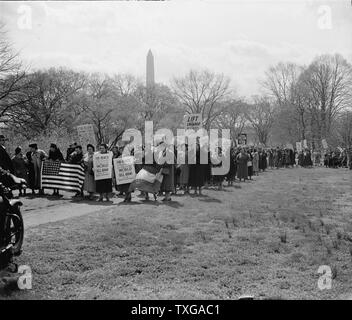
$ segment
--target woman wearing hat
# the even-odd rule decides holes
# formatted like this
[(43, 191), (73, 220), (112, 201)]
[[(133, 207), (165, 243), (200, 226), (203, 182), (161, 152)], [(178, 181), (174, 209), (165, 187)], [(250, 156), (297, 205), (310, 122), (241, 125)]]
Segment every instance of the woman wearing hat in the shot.
[(238, 163), (237, 172), (237, 177), (239, 180), (240, 182), (243, 178), (244, 181), (248, 179), (248, 164), (249, 158), (247, 153), (244, 148), (241, 148), (241, 150), (239, 154), (237, 156), (237, 165)]
[(29, 145), (31, 151), (31, 155), (32, 161), (34, 168), (35, 179), (34, 180), (34, 189), (39, 189), (39, 194), (42, 195), (45, 193), (41, 187), (41, 169), (43, 160), (47, 158), (47, 154), (43, 150), (39, 149), (36, 143), (34, 143)]
[[(48, 160), (55, 161), (64, 162), (64, 158), (63, 155), (60, 150), (57, 146), (57, 145), (52, 143), (50, 146)], [(60, 196), (59, 191), (59, 189), (54, 189), (53, 196)]]
[(88, 144), (87, 147), (87, 152), (84, 156), (83, 161), (85, 169), (85, 178), (84, 182), (83, 189), (89, 193), (89, 200), (93, 200), (94, 198), (94, 194), (96, 191), (96, 186), (94, 178), (93, 163), (93, 158), (95, 150), (94, 146), (92, 144)]
[[(12, 159), (12, 161), (14, 168), (14, 175), (25, 180), (27, 185), (28, 179), (27, 162), (23, 155), (21, 147), (17, 147), (15, 150), (15, 155)], [(19, 196), (26, 195), (26, 187), (20, 187), (19, 190)]]
[[(112, 175), (111, 178), (96, 180), (96, 190), (98, 194), (99, 192), (99, 200), (97, 201), (103, 202), (103, 198), (105, 195), (106, 201), (110, 201), (109, 196), (112, 192)], [(99, 152), (97, 153), (103, 154), (107, 154), (111, 152), (109, 151), (108, 150), (108, 146), (105, 144), (101, 144), (99, 148)], [(112, 153), (111, 155), (111, 168), (112, 166)]]

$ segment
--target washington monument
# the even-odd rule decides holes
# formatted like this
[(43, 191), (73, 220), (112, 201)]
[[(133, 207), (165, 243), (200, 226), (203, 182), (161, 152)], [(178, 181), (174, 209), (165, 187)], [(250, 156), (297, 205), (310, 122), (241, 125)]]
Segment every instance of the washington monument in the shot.
[(154, 74), (154, 58), (151, 50), (149, 50), (147, 55), (146, 68), (146, 86), (149, 87), (153, 87), (155, 83)]

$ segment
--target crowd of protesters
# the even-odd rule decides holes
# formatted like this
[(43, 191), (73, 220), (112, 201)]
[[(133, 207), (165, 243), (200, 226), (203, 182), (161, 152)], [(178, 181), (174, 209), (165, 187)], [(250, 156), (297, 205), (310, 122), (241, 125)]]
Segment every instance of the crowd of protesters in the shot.
[[(32, 195), (43, 195), (44, 191), (41, 187), (41, 168), (43, 161), (48, 160), (83, 165), (85, 173), (85, 180), (81, 192), (77, 192), (73, 197), (80, 198), (85, 197), (90, 200), (95, 200), (95, 194), (99, 194), (98, 201), (103, 201), (104, 196), (109, 201), (114, 189), (120, 196), (124, 195), (124, 202), (132, 202), (132, 193), (136, 190), (140, 191), (140, 196), (149, 199), (149, 194), (153, 194), (155, 201), (158, 195), (164, 195), (163, 201), (171, 201), (171, 195), (180, 192), (186, 195), (192, 193), (201, 196), (203, 187), (214, 187), (222, 190), (224, 183), (231, 187), (235, 181), (242, 182), (249, 180), (268, 169), (303, 167), (309, 168), (313, 166), (322, 165), (332, 168), (345, 167), (352, 169), (351, 158), (351, 151), (341, 150), (332, 151), (323, 155), (318, 152), (311, 153), (309, 148), (298, 152), (289, 148), (269, 148), (241, 146), (232, 146), (229, 153), (230, 163), (228, 172), (223, 175), (213, 175), (213, 170), (221, 166), (221, 162), (214, 165), (209, 151), (203, 151), (198, 140), (195, 151), (196, 159), (195, 163), (188, 161), (188, 145), (185, 144), (183, 150), (186, 159), (183, 164), (176, 164), (177, 153), (182, 151), (174, 147), (174, 164), (167, 163), (160, 165), (155, 161), (151, 164), (144, 164), (144, 157), (141, 164), (135, 164), (136, 178), (132, 183), (116, 185), (113, 172), (110, 179), (99, 180), (95, 181), (93, 156), (96, 152), (103, 153), (112, 153), (112, 158), (118, 158), (123, 156), (126, 147), (129, 147), (129, 143), (125, 141), (109, 150), (107, 144), (100, 144), (98, 152), (91, 143), (83, 148), (75, 142), (68, 147), (65, 157), (56, 144), (50, 144), (48, 152), (38, 148), (36, 143), (30, 144), (25, 153), (21, 147), (17, 147), (12, 158), (8, 155), (5, 149), (5, 137), (0, 134), (0, 167), (27, 181), (27, 187), (32, 191)], [(60, 189), (54, 189), (52, 196), (60, 197)], [(19, 189), (19, 196), (26, 195), (26, 189)], [(207, 165), (199, 160), (203, 157), (208, 158)], [(218, 159), (221, 159), (222, 149), (218, 147)], [(133, 155), (133, 149), (128, 152)]]

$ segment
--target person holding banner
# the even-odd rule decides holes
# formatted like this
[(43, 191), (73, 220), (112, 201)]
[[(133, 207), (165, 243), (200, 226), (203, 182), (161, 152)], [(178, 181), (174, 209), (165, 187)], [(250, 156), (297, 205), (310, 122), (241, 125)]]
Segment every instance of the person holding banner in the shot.
[(76, 148), (77, 144), (75, 141), (74, 143), (70, 144), (68, 150), (67, 148), (66, 156), (65, 160), (68, 162), (69, 162), (71, 154), (75, 151), (75, 146)]
[[(163, 176), (161, 173), (161, 165), (157, 164), (153, 156), (153, 164), (145, 164), (145, 156), (142, 161), (143, 163), (142, 167), (137, 173), (134, 181), (130, 185), (129, 192), (133, 192), (137, 189), (142, 193), (147, 201), (149, 200), (149, 193), (152, 193), (156, 202), (157, 199), (157, 195), (160, 190), (160, 187), (162, 182)], [(153, 148), (152, 146), (149, 152), (153, 152)]]
[[(57, 146), (57, 145), (52, 143), (50, 146), (48, 160), (54, 161), (65, 162), (64, 159), (64, 158), (60, 150)], [(51, 195), (60, 197), (59, 189), (54, 189), (53, 194)]]
[(95, 154), (93, 160), (94, 166), (94, 170), (96, 185), (96, 190), (99, 195), (99, 202), (102, 202), (104, 197), (106, 198), (106, 201), (110, 201), (109, 194), (112, 193), (112, 165), (113, 167), (112, 158), (112, 153), (108, 151), (108, 146), (105, 144), (101, 144), (99, 147), (99, 151)]
[[(83, 153), (82, 146), (78, 145), (76, 145), (74, 150), (69, 157), (69, 163), (72, 164), (83, 164)], [(78, 197), (82, 196), (83, 198), (83, 187), (81, 191), (82, 192), (77, 192), (74, 197)]]
[(93, 200), (94, 198), (94, 194), (96, 191), (96, 189), (94, 177), (93, 162), (93, 158), (95, 150), (94, 146), (88, 143), (87, 148), (87, 153), (84, 155), (83, 160), (85, 171), (85, 178), (84, 182), (83, 189), (89, 193), (89, 200)]
[[(114, 160), (115, 174), (115, 179), (116, 183), (115, 185), (116, 191), (120, 191), (120, 195), (125, 195), (124, 202), (131, 202), (132, 198), (130, 188), (131, 182), (123, 183), (119, 182), (119, 170), (115, 166), (123, 164), (121, 174), (124, 175), (128, 173), (127, 179), (128, 178), (130, 179), (131, 174), (133, 174), (135, 179), (135, 170), (134, 163), (135, 161), (133, 156), (134, 152), (129, 150), (128, 151), (128, 147), (129, 141), (122, 141), (123, 145), (120, 149), (116, 147), (113, 148), (113, 159), (119, 159), (119, 162)], [(131, 163), (126, 166), (124, 158), (129, 160), (132, 159)], [(130, 169), (126, 172), (124, 172), (124, 169)], [(124, 180), (127, 178), (124, 176)], [(128, 155), (131, 154), (131, 156)]]

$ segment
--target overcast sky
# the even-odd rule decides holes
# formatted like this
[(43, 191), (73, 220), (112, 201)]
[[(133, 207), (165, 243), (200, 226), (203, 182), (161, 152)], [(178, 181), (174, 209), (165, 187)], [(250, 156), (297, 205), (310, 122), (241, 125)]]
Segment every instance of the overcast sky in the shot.
[[(302, 1), (226, 0), (188, 1), (175, 0), (163, 2), (124, 1), (108, 2), (0, 2), (0, 18), (6, 25), (8, 36), (16, 49), (20, 51), (22, 59), (34, 69), (61, 66), (91, 72), (97, 71), (108, 73), (131, 73), (144, 80), (145, 74), (145, 62), (148, 49), (152, 49), (155, 59), (155, 81), (168, 84), (173, 76), (181, 76), (191, 69), (207, 69), (230, 76), (239, 95), (248, 96), (258, 93), (260, 87), (258, 82), (268, 67), (282, 61), (291, 61), (306, 65), (318, 54), (339, 52), (352, 63), (352, 6), (350, 0), (327, 1), (321, 2), (312, 0)], [(31, 23), (26, 14), (31, 12)], [(328, 15), (331, 11), (331, 21)]]

